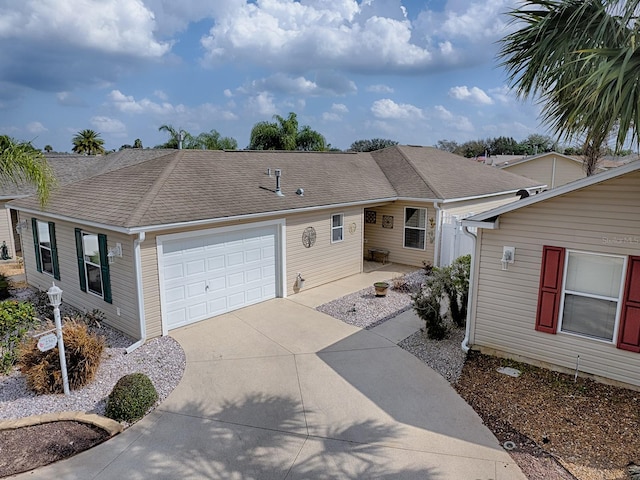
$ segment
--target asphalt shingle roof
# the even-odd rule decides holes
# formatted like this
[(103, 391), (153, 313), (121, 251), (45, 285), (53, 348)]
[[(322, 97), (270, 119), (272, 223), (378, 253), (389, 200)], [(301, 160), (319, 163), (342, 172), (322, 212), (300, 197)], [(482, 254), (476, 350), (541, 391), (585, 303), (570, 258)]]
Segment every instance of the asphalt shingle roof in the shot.
[[(503, 172), (433, 148), (396, 146), (373, 153), (180, 150), (126, 152), (120, 156), (104, 156), (102, 163), (92, 167), (97, 174), (87, 177), (85, 172), (77, 173), (81, 180), (65, 184), (53, 192), (44, 212), (122, 228), (146, 227), (257, 214), (406, 197), (443, 200), (510, 191), (536, 186), (535, 182), (507, 172)], [(32, 196), (11, 201), (11, 207), (40, 211), (37, 198)], [(282, 197), (275, 194), (275, 169), (281, 169)], [(304, 189), (304, 195), (295, 194), (298, 189)]]

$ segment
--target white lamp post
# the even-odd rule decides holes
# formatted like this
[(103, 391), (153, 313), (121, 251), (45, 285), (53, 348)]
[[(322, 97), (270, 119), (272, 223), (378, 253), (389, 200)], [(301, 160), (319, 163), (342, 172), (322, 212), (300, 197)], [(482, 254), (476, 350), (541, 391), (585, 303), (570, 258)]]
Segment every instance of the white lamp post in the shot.
[(62, 374), (64, 394), (69, 395), (70, 394), (68, 380), (65, 354), (60, 313), (59, 307), (61, 303), (61, 299), (63, 291), (53, 283), (47, 293), (50, 301), (50, 305), (54, 308), (54, 319), (55, 323), (61, 369)]

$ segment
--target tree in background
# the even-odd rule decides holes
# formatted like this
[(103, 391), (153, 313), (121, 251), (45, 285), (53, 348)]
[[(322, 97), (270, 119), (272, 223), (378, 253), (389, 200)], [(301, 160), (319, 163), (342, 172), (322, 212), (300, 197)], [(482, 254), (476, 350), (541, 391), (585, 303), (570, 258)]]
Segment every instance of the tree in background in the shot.
[(53, 151), (53, 147), (51, 145), (47, 144), (46, 146), (45, 144), (44, 151), (47, 153), (51, 153)]
[(398, 142), (393, 140), (378, 138), (372, 138), (374, 139), (362, 140), (358, 140), (352, 143), (348, 150), (348, 151), (359, 152), (369, 152), (378, 150), (393, 146), (398, 144)]
[(179, 149), (180, 139), (182, 137), (183, 148), (189, 148), (184, 145), (191, 144), (194, 140), (193, 136), (184, 130), (180, 129), (176, 130), (172, 125), (163, 124), (157, 129), (160, 131), (166, 131), (169, 135), (169, 140), (165, 143), (157, 146), (154, 148), (173, 149)]
[(143, 147), (142, 141), (138, 138), (134, 140), (133, 148), (142, 149)]
[(294, 112), (290, 112), (288, 117), (284, 118), (278, 115), (274, 115), (275, 122), (262, 121), (255, 124), (251, 131), (249, 149), (254, 150), (294, 150), (317, 151), (324, 151), (327, 145), (325, 137), (308, 126), (303, 126), (300, 130), (298, 122), (297, 116)]
[(33, 185), (36, 189), (41, 205), (45, 205), (52, 189), (56, 186), (56, 181), (52, 170), (42, 153), (27, 142), (19, 142), (6, 135), (0, 135), (0, 180), (18, 185), (25, 183)]
[(444, 139), (442, 140), (438, 140), (435, 146), (438, 149), (452, 153), (456, 153), (459, 147), (459, 145), (456, 141)]
[(640, 0), (623, 1), (615, 0), (527, 0), (509, 13), (521, 28), (503, 38), (499, 56), (509, 75), (509, 81), (520, 98), (540, 97), (543, 119), (559, 137), (569, 140), (581, 140), (585, 157), (585, 169), (588, 175), (593, 174), (598, 159), (611, 136), (615, 136), (615, 151), (622, 149), (630, 132), (632, 142), (638, 143), (640, 139), (640, 91), (639, 87), (640, 55), (638, 39), (639, 26), (637, 12)]
[(237, 150), (237, 142), (234, 138), (228, 137), (222, 137), (220, 133), (214, 129), (207, 133), (205, 132), (199, 134), (195, 139), (193, 148), (198, 148), (210, 150)]
[(105, 153), (104, 144), (104, 140), (100, 138), (100, 134), (90, 129), (85, 129), (77, 133), (72, 140), (73, 145), (72, 151), (79, 154), (85, 154), (90, 155), (103, 154)]

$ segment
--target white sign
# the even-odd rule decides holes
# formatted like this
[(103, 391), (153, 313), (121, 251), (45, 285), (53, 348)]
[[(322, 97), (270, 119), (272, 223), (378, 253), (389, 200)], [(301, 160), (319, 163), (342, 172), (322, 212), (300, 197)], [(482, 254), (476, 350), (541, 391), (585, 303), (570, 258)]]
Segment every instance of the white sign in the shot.
[(40, 337), (40, 338), (37, 344), (38, 349), (42, 352), (44, 352), (54, 348), (57, 344), (57, 338), (55, 334), (51, 333)]

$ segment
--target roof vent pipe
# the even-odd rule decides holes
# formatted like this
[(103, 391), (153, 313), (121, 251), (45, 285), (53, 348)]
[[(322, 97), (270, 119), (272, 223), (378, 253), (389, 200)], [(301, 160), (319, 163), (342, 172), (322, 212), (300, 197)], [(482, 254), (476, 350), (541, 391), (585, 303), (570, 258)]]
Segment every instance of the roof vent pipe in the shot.
[(267, 168), (267, 171), (266, 173), (270, 178), (272, 174), (271, 172), (271, 168)]
[(178, 149), (181, 150), (182, 150), (183, 146), (184, 135), (183, 132), (180, 132), (178, 136)]
[(276, 195), (280, 196), (284, 196), (284, 195), (281, 190), (281, 170), (279, 169), (275, 169), (276, 185)]

